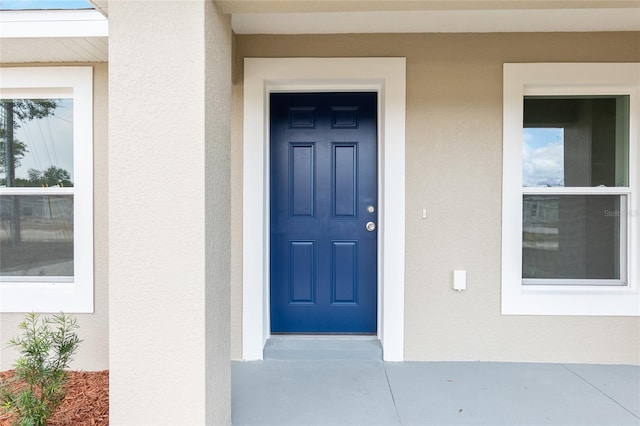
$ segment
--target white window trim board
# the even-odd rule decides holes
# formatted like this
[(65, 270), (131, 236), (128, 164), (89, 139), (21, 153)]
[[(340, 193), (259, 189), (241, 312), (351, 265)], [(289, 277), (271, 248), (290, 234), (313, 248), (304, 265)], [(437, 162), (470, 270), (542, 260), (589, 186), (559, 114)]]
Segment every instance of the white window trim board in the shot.
[(405, 101), (406, 94), (405, 72), (405, 58), (246, 58), (244, 63), (243, 206), (243, 360), (258, 360), (263, 358), (263, 347), (270, 334), (269, 313), (269, 167), (268, 163), (269, 107), (269, 93), (273, 91), (304, 91), (308, 92), (337, 91), (378, 91), (379, 119), (379, 201), (378, 300), (378, 334), (384, 349), (384, 359), (388, 361), (400, 361), (404, 359), (404, 264), (405, 242)]
[[(640, 185), (638, 171), (640, 166), (639, 133), (640, 63), (534, 63), (530, 64), (504, 64), (503, 119), (503, 180), (502, 211), (502, 315), (549, 315), (640, 316), (640, 294), (638, 273), (640, 205)], [(522, 263), (522, 134), (523, 100), (525, 95), (551, 95), (630, 94), (629, 188), (602, 188), (599, 192), (628, 194), (628, 229), (627, 258), (628, 286), (522, 285), (521, 267)], [(584, 193), (588, 189), (572, 188), (559, 188), (557, 192), (570, 193)], [(525, 188), (524, 192), (536, 192), (535, 188)]]
[[(50, 193), (67, 193), (71, 190), (74, 195), (74, 274), (72, 282), (57, 283), (45, 282), (0, 282), (0, 312), (47, 312), (92, 313), (94, 309), (93, 290), (93, 117), (93, 67), (10, 67), (0, 69), (0, 98), (39, 97), (44, 98), (67, 97), (73, 98), (74, 104), (73, 114), (74, 148), (74, 188), (52, 189)], [(0, 193), (5, 194), (17, 194), (30, 192), (24, 188), (1, 188)]]

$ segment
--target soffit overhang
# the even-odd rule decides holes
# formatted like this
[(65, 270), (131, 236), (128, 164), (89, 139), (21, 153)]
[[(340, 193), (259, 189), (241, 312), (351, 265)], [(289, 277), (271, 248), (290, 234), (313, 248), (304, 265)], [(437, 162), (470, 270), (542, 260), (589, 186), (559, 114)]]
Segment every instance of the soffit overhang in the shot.
[(53, 10), (15, 11), (0, 11), (0, 63), (17, 63), (40, 62), (44, 63), (61, 62), (106, 62), (108, 58), (108, 21), (106, 17), (96, 10)]
[(108, 8), (109, 0), (89, 0), (92, 5), (94, 6), (95, 10), (99, 11), (100, 13), (106, 17), (108, 16)]
[(442, 10), (382, 11), (331, 12), (241, 13), (232, 15), (232, 28), (236, 34), (319, 34), (354, 33), (477, 33), (540, 32), (590, 32), (613, 31), (640, 31), (640, 9), (607, 8), (609, 9), (556, 9)]
[[(433, 11), (462, 10), (533, 10), (578, 9), (640, 8), (640, 0), (213, 0), (224, 14), (270, 13), (306, 13), (329, 12), (364, 12), (387, 11), (414, 11), (429, 10)], [(92, 2), (106, 2), (109, 0), (92, 0)]]
[(617, 1), (587, 0), (422, 0), (361, 0), (339, 1), (277, 0), (217, 0), (216, 3), (222, 12), (232, 16), (232, 29), (238, 34), (324, 34), (347, 33), (437, 33), (514, 32), (576, 32), (599, 31), (640, 31), (640, 0)]
[[(324, 34), (347, 33), (411, 33), (546, 32), (627, 31), (640, 31), (640, 0), (346, 0), (213, 0), (222, 13), (231, 15), (232, 27), (236, 34)], [(108, 60), (108, 22), (109, 0), (90, 0), (96, 10), (52, 11), (0, 11), (0, 63), (47, 62), (104, 62)]]

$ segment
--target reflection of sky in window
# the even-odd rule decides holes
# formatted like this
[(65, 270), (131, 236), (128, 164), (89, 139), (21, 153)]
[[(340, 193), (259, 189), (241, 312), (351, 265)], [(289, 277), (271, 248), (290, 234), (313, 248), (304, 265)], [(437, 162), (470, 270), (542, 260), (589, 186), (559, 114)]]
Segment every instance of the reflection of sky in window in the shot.
[(539, 186), (553, 187), (564, 186), (564, 129), (560, 128), (523, 128), (523, 186), (528, 187), (541, 187)]
[(57, 9), (93, 9), (93, 7), (88, 0), (0, 0), (0, 10), (33, 10), (48, 9), (52, 10)]
[(14, 138), (24, 143), (27, 151), (15, 171), (17, 178), (28, 179), (28, 170), (32, 168), (42, 172), (52, 166), (67, 170), (70, 174), (73, 181), (73, 103), (72, 99), (61, 99), (58, 106), (55, 110), (55, 114), (41, 119), (27, 120), (17, 120), (18, 128), (14, 128)]

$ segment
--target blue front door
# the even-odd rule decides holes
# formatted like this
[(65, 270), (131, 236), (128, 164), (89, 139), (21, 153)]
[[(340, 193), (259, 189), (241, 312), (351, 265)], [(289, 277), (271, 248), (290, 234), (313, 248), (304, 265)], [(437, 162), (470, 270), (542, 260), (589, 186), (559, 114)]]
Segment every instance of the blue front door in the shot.
[(273, 93), (270, 97), (270, 171), (270, 283), (271, 331), (275, 333), (376, 333), (377, 317), (377, 123), (377, 93)]

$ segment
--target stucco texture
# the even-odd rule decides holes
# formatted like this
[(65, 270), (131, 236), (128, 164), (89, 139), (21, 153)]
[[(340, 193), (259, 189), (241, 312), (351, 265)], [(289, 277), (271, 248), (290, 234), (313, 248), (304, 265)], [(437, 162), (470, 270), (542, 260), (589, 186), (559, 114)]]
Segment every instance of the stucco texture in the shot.
[[(232, 286), (231, 290), (232, 358), (242, 358), (242, 246), (242, 146), (242, 62), (244, 57), (372, 57), (399, 56), (407, 58), (406, 179), (405, 344), (405, 360), (457, 360), (616, 363), (640, 364), (640, 319), (632, 317), (585, 317), (501, 316), (501, 276), (502, 65), (511, 62), (640, 62), (640, 32), (622, 33), (413, 34), (313, 35), (293, 36), (239, 35), (235, 37), (233, 98), (234, 106), (232, 162)], [(452, 291), (452, 272), (455, 268), (467, 270), (467, 291)], [(427, 210), (427, 218), (422, 220), (422, 208)]]
[[(71, 365), (73, 369), (89, 371), (105, 370), (109, 368), (109, 345), (108, 326), (109, 320), (108, 287), (108, 195), (106, 190), (108, 183), (108, 147), (107, 138), (108, 116), (108, 86), (107, 63), (87, 64), (79, 63), (74, 65), (93, 66), (93, 150), (94, 184), (94, 314), (74, 314), (80, 327), (78, 334), (83, 341)], [(23, 314), (5, 314), (0, 315), (0, 370), (10, 369), (19, 353), (6, 346), (9, 339), (18, 334), (18, 325), (24, 318)], [(68, 65), (68, 64), (49, 64), (45, 66)], [(32, 67), (38, 64), (22, 64)], [(17, 63), (10, 66), (22, 66)]]
[(109, 158), (110, 236), (109, 300), (110, 304), (110, 421), (114, 424), (230, 424), (229, 299), (229, 134), (231, 59), (230, 18), (220, 15), (210, 1), (114, 1), (109, 6), (110, 34), (109, 46), (110, 94)]

